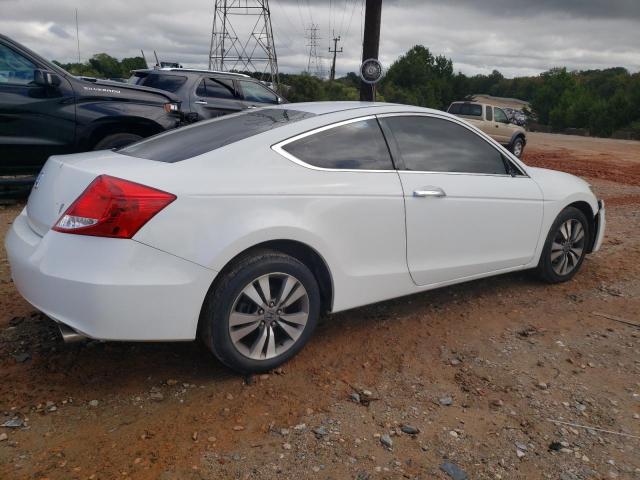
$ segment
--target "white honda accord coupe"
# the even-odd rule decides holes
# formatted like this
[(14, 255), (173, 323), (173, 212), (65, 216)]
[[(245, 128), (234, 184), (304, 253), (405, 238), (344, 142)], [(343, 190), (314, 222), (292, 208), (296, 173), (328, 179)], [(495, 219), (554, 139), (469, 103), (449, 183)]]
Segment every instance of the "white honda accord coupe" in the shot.
[(518, 270), (535, 269), (546, 282), (563, 282), (575, 276), (587, 254), (600, 248), (605, 228), (605, 210), (585, 181), (565, 173), (529, 167), (467, 122), (440, 111), (393, 104), (325, 102), (276, 106), (202, 122), (152, 137), (122, 149), (51, 157), (34, 185), (26, 208), (16, 219), (5, 241), (15, 286), (30, 303), (60, 324), (63, 336), (132, 341), (202, 340), (223, 363), (240, 372), (264, 372), (293, 357), (310, 338), (320, 315), (461, 282)]

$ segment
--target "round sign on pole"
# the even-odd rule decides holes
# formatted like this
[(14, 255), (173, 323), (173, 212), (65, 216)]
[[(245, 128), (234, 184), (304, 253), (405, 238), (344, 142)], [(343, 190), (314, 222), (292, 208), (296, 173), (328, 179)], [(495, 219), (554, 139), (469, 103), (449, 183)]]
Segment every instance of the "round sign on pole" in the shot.
[(373, 58), (365, 60), (361, 65), (360, 70), (360, 76), (363, 81), (368, 84), (375, 84), (380, 81), (383, 75), (383, 68), (381, 63), (376, 59)]

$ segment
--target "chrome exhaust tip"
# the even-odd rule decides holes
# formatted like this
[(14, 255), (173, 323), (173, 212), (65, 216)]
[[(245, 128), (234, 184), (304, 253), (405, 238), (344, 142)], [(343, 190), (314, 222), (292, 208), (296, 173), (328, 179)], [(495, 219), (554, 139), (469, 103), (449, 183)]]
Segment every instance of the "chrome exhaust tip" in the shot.
[(79, 342), (87, 340), (86, 336), (78, 332), (65, 324), (59, 323), (58, 325), (60, 333), (65, 343), (72, 343)]

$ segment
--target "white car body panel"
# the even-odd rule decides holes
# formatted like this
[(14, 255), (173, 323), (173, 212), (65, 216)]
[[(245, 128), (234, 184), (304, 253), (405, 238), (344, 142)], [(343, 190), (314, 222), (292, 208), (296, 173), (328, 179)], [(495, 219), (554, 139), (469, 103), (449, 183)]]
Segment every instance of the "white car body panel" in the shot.
[[(298, 109), (319, 114), (176, 163), (166, 163), (109, 152), (95, 152), (50, 158), (24, 212), (16, 220), (5, 242), (16, 286), (29, 302), (56, 320), (94, 338), (113, 340), (186, 340), (194, 338), (204, 297), (220, 271), (237, 255), (264, 242), (283, 240), (299, 242), (311, 248), (322, 258), (330, 272), (333, 294), (330, 310), (335, 312), (429, 289), (537, 265), (547, 232), (559, 212), (574, 201), (587, 202), (595, 216), (600, 207), (585, 181), (566, 174), (528, 167), (477, 129), (446, 113), (408, 106), (329, 102), (316, 104), (289, 104), (274, 108)], [(332, 170), (309, 167), (278, 152), (277, 145), (299, 135), (342, 121), (373, 115), (414, 112), (440, 117), (466, 126), (491, 143), (528, 175), (520, 177), (395, 171)], [(60, 233), (50, 230), (67, 206), (100, 174), (112, 175), (172, 193), (178, 197), (143, 226), (130, 241)], [(413, 190), (429, 185), (441, 187), (448, 194), (443, 198), (412, 198)], [(601, 212), (596, 248), (601, 244), (604, 227), (604, 207)]]
[[(407, 227), (407, 255), (410, 272), (416, 284), (421, 285), (439, 284), (471, 276), (530, 264), (539, 241), (543, 212), (542, 194), (537, 184), (530, 178), (492, 175), (400, 172), (405, 191)], [(434, 188), (441, 189), (446, 195), (441, 197), (418, 197), (413, 192)]]
[(131, 240), (114, 239), (71, 235), (50, 231), (42, 238), (31, 229), (24, 210), (15, 221), (6, 238), (6, 247), (15, 285), (25, 299), (52, 319), (67, 325), (88, 337), (105, 340), (194, 340), (203, 298), (215, 277), (216, 272)]

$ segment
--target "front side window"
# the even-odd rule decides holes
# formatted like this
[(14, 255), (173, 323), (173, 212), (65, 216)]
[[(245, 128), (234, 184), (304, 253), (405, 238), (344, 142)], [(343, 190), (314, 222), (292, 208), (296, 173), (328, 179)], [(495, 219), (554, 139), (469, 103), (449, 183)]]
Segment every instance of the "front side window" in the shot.
[(476, 173), (491, 174), (507, 174), (506, 169), (501, 153), (482, 138), (473, 132), (458, 124), (447, 120), (432, 117), (420, 116), (383, 117), (382, 121), (392, 133), (406, 170), (432, 172)]
[(4, 45), (0, 45), (0, 84), (8, 83), (9, 84), (21, 84), (26, 85), (32, 83), (34, 79), (34, 71), (38, 67), (26, 58)]
[(200, 83), (196, 91), (196, 95), (200, 97), (218, 98), (225, 99), (232, 99), (236, 98), (233, 82), (229, 80), (210, 78), (204, 78)]
[(494, 107), (495, 115), (495, 120), (496, 122), (508, 124), (509, 122), (508, 118), (504, 111), (501, 109), (496, 107), (495, 109)]
[(169, 75), (149, 74), (140, 84), (141, 84), (147, 87), (155, 88), (175, 93), (184, 85), (187, 80), (186, 76)]
[(272, 92), (258, 83), (249, 81), (239, 81), (245, 100), (261, 103), (278, 104), (278, 97)]
[(369, 119), (346, 124), (321, 131), (291, 142), (281, 148), (296, 158), (310, 165), (322, 168), (334, 169), (379, 170), (390, 170), (394, 169), (390, 155), (379, 125), (375, 119)]

